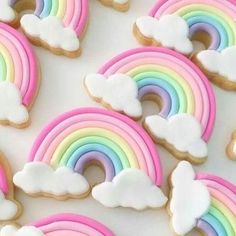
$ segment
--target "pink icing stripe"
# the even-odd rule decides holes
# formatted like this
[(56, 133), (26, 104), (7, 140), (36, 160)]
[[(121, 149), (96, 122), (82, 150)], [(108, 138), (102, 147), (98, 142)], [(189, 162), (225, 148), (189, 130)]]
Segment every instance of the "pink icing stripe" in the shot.
[(208, 188), (211, 196), (223, 203), (226, 207), (232, 211), (232, 212), (236, 217), (236, 203), (231, 200), (226, 194), (225, 196), (225, 193), (220, 191), (213, 188)]
[(59, 222), (54, 222), (50, 224), (40, 227), (40, 229), (43, 233), (47, 235), (53, 233), (58, 233), (54, 235), (57, 235), (61, 232), (66, 232), (66, 230), (68, 230), (70, 231), (68, 236), (72, 234), (70, 233), (73, 232), (76, 236), (79, 232), (80, 236), (81, 234), (95, 236), (93, 235), (99, 236), (103, 236), (103, 233), (99, 232), (95, 229), (90, 227), (89, 226), (79, 222), (75, 223), (71, 221), (61, 221)]
[(4, 168), (1, 166), (0, 167), (0, 189), (6, 196), (9, 192), (9, 187), (7, 178), (5, 172)]
[[(144, 47), (140, 48), (129, 50), (115, 57), (108, 62), (104, 65), (103, 64), (102, 68), (97, 72), (105, 75), (111, 73), (111, 71), (114, 72), (112, 68), (115, 68), (115, 71), (117, 71), (116, 64), (120, 64), (119, 63), (127, 58), (136, 56), (135, 54), (141, 54), (139, 55), (141, 56), (137, 55), (138, 58), (142, 57), (142, 54), (149, 53), (158, 53), (162, 54), (167, 57), (168, 54), (171, 57), (176, 58), (176, 62), (182, 63), (185, 64), (186, 70), (189, 66), (189, 70), (193, 72), (202, 82), (204, 85), (201, 89), (205, 87), (206, 88), (202, 91), (206, 90), (208, 95), (205, 96), (207, 96), (209, 100), (209, 104), (208, 103), (204, 104), (203, 103), (204, 107), (209, 105), (209, 116), (208, 123), (205, 131), (204, 132), (203, 137), (205, 141), (208, 141), (212, 133), (214, 127), (215, 119), (215, 110), (216, 112), (215, 97), (212, 88), (208, 80), (199, 68), (196, 66), (188, 59), (182, 55), (178, 53), (171, 50), (165, 48), (149, 47)], [(200, 80), (199, 83), (200, 85)]]
[(227, 188), (235, 194), (236, 194), (236, 186), (229, 182), (225, 180), (224, 179), (217, 176), (207, 174), (203, 173), (198, 173), (196, 178), (200, 180), (209, 180), (217, 183)]
[(29, 156), (29, 162), (34, 160), (41, 145), (44, 141), (44, 140), (47, 136), (54, 128), (62, 123), (66, 120), (72, 118), (70, 117), (76, 116), (82, 114), (87, 114), (87, 113), (91, 115), (97, 116), (98, 114), (107, 116), (110, 118), (106, 120), (108, 121), (113, 118), (117, 120), (116, 121), (117, 125), (121, 124), (122, 122), (127, 124), (130, 128), (129, 130), (135, 130), (141, 137), (143, 141), (140, 143), (145, 142), (146, 145), (153, 159), (155, 170), (156, 168), (155, 173), (157, 173), (156, 179), (155, 183), (159, 186), (161, 185), (163, 176), (162, 169), (159, 156), (156, 151), (153, 143), (151, 139), (147, 133), (138, 125), (130, 119), (129, 118), (114, 112), (105, 110), (104, 109), (90, 108), (80, 108), (82, 109), (77, 109), (70, 112), (64, 114), (60, 116), (43, 129), (43, 130), (36, 140)]
[(81, 10), (82, 10), (81, 7), (81, 0), (76, 0), (74, 3), (74, 10), (72, 18), (70, 23), (70, 27), (72, 27), (76, 32), (76, 29), (78, 24), (79, 18), (80, 20)]
[(65, 15), (63, 21), (63, 22), (65, 26), (69, 26), (72, 19), (75, 7), (74, 4), (75, 6), (75, 1), (77, 0), (69, 0), (71, 1), (67, 1), (67, 5)]
[[(47, 233), (46, 236), (66, 236), (64, 235), (73, 236), (88, 236), (87, 234), (83, 234), (83, 233), (77, 231), (77, 232), (69, 230), (59, 230), (61, 231), (56, 231)], [(96, 236), (94, 233), (93, 236)]]
[(15, 37), (21, 44), (24, 48), (28, 57), (30, 72), (28, 77), (29, 83), (29, 85), (25, 94), (23, 94), (23, 104), (27, 106), (28, 106), (32, 103), (37, 92), (38, 74), (37, 75), (38, 68), (35, 55), (34, 55), (33, 51), (26, 38), (21, 34), (12, 28), (6, 25), (7, 24), (0, 23), (0, 28), (4, 30)]
[(36, 227), (40, 229), (42, 227), (50, 224), (56, 222), (66, 221), (71, 222), (83, 224), (94, 229), (101, 233), (105, 236), (114, 236), (114, 234), (107, 228), (103, 225), (96, 221), (87, 217), (78, 215), (70, 214), (61, 214), (53, 216), (41, 220), (33, 223), (31, 225)]
[(155, 17), (159, 18), (162, 15), (171, 14), (175, 13), (178, 9), (182, 9), (181, 8), (191, 4), (200, 4), (213, 6), (221, 10), (232, 17), (234, 20), (236, 17), (236, 13), (235, 2), (231, 1), (232, 2), (227, 1), (217, 0), (184, 0), (172, 0), (168, 1), (162, 0), (163, 1), (158, 1), (157, 3), (151, 11), (149, 15)]
[(87, 24), (87, 22), (89, 11), (89, 5), (88, 0), (81, 0), (81, 13), (80, 18), (77, 24), (76, 31), (78, 36), (79, 36), (80, 38), (83, 33), (83, 31), (84, 31)]
[(18, 88), (21, 88), (22, 78), (23, 74), (21, 58), (19, 54), (21, 52), (22, 48), (19, 48), (19, 42), (15, 40), (15, 38), (11, 36), (13, 35), (8, 35), (6, 31), (3, 31), (0, 27), (0, 44), (2, 44), (6, 49), (9, 53), (14, 64), (13, 66), (14, 68), (14, 82)]

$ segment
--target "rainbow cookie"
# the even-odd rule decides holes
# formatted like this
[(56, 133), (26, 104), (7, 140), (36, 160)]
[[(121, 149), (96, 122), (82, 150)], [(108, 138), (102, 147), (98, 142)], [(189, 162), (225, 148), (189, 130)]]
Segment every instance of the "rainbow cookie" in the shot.
[(208, 74), (210, 79), (219, 86), (225, 89), (232, 90), (236, 90), (236, 70), (233, 62), (236, 60), (236, 4), (235, 0), (159, 0), (155, 5), (150, 12), (149, 16), (142, 17), (137, 19), (134, 28), (135, 35), (141, 43), (150, 45), (153, 44), (159, 44), (176, 50), (182, 53), (192, 56), (193, 61), (203, 69)]
[[(210, 83), (201, 71), (185, 57), (180, 54), (165, 48), (145, 47), (127, 51), (115, 57), (109, 61), (95, 74), (88, 75), (85, 79), (85, 86), (91, 96), (97, 101), (112, 109), (123, 113), (137, 119), (142, 117), (142, 111), (141, 102), (145, 99), (153, 100), (160, 105), (161, 110), (158, 115), (147, 117), (144, 122), (144, 126), (156, 141), (162, 144), (179, 158), (190, 160), (195, 163), (201, 163), (207, 158), (207, 147), (206, 143), (210, 137), (214, 126), (215, 116), (215, 101), (213, 92)], [(181, 134), (185, 132), (185, 137)]]
[[(42, 46), (56, 54), (63, 55), (70, 57), (74, 57), (79, 56), (81, 49), (81, 40), (86, 30), (88, 18), (88, 0), (35, 0), (36, 2), (30, 0), (27, 2), (20, 0), (11, 1), (3, 0), (3, 2), (8, 2), (9, 16), (12, 11), (15, 13), (15, 17), (10, 23), (18, 21), (18, 23), (13, 24), (17, 27), (19, 25), (19, 20), (23, 30), (29, 39), (36, 45)], [(34, 8), (34, 14), (25, 14), (20, 18), (14, 9), (20, 12), (30, 8)], [(3, 19), (0, 9), (0, 21), (8, 23), (10, 22)], [(13, 17), (13, 13), (11, 13), (12, 19)]]
[(32, 106), (38, 91), (40, 76), (39, 67), (33, 50), (24, 36), (8, 25), (0, 23), (0, 123), (3, 124), (10, 125), (21, 128), (27, 126), (29, 123), (29, 116), (28, 111)]
[(167, 200), (160, 189), (162, 182), (162, 169), (159, 157), (151, 140), (146, 132), (138, 125), (128, 118), (117, 113), (101, 109), (91, 108), (82, 108), (63, 114), (46, 126), (36, 140), (34, 144), (24, 169), (16, 174), (13, 179), (14, 183), (25, 192), (31, 195), (36, 196), (40, 195), (52, 197), (62, 200), (70, 197), (77, 198), (86, 196), (90, 190), (90, 186), (83, 176), (83, 172), (87, 166), (94, 163), (99, 165), (104, 169), (106, 176), (105, 182), (95, 186), (92, 190), (93, 197), (104, 205), (110, 207), (131, 207), (140, 210), (148, 207), (153, 208), (158, 208), (164, 205)]
[(191, 164), (185, 161), (181, 161), (171, 175), (171, 184), (172, 188), (171, 197), (169, 205), (169, 210), (171, 217), (171, 221), (174, 232), (178, 235), (185, 235), (194, 229), (198, 230), (205, 236), (231, 236), (236, 235), (236, 186), (229, 182), (217, 176), (201, 173), (195, 174)]
[(3, 154), (0, 153), (0, 223), (5, 223), (14, 220), (20, 216), (21, 212), (21, 205), (15, 200), (14, 191), (14, 186), (12, 182), (12, 175), (10, 167), (8, 162), (3, 155)]
[(92, 236), (115, 236), (107, 227), (100, 223), (90, 218), (84, 216), (73, 214), (59, 214), (53, 216), (47, 217), (43, 219), (22, 227), (17, 226), (13, 225), (7, 225), (3, 227), (0, 231), (0, 236), (60, 236)]
[(122, 11), (126, 11), (130, 8), (129, 7), (130, 0), (99, 0), (100, 2), (106, 6), (110, 6), (117, 10)]

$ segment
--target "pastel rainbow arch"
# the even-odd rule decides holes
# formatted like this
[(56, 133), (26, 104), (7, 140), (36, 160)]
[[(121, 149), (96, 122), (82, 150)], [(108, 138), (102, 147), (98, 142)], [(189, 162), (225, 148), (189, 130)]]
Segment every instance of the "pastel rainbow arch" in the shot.
[(151, 11), (149, 15), (158, 19), (165, 15), (176, 14), (182, 17), (187, 23), (189, 27), (190, 31), (190, 38), (197, 32), (202, 31), (208, 33), (210, 37), (211, 41), (208, 49), (216, 50), (220, 52), (228, 47), (236, 45), (236, 25), (235, 21), (236, 17), (236, 4), (234, 0), (172, 0), (159, 0), (155, 5)]
[(88, 12), (88, 0), (36, 0), (36, 7), (35, 12), (34, 14), (40, 18), (45, 18), (51, 16), (55, 16), (62, 20), (63, 23), (65, 27), (68, 27), (73, 28), (79, 38), (83, 36), (81, 35), (83, 34), (87, 24)]
[(1, 228), (1, 233), (7, 236), (11, 236), (13, 233), (18, 234), (22, 234), (22, 235), (26, 234), (34, 236), (63, 236), (67, 235), (74, 236), (114, 236), (113, 232), (104, 225), (95, 220), (85, 216), (75, 214), (63, 213), (65, 214), (60, 214), (49, 216), (25, 226), (20, 228), (12, 225), (7, 225)]
[(28, 108), (32, 107), (35, 97), (36, 97), (39, 84), (38, 65), (34, 52), (27, 40), (24, 36), (15, 30), (11, 27), (3, 23), (0, 23), (0, 81), (7, 81), (13, 83), (19, 90), (22, 97), (22, 104)]
[(119, 74), (124, 74), (129, 76), (137, 83), (138, 91), (138, 99), (141, 100), (146, 95), (153, 94), (161, 98), (162, 104), (160, 115), (165, 118), (171, 117), (177, 114), (187, 113), (195, 117), (200, 123), (202, 127), (202, 138), (206, 141), (208, 141), (211, 135), (214, 125), (216, 108), (214, 95), (210, 83), (202, 72), (190, 61), (185, 57), (175, 52), (165, 48), (149, 47), (140, 48), (129, 50), (115, 57), (102, 66), (98, 73), (103, 75), (107, 78), (112, 75)]
[(233, 184), (217, 176), (202, 173), (198, 173), (196, 179), (201, 181), (206, 185), (211, 197), (211, 204), (207, 214), (201, 217), (198, 221), (197, 226), (205, 235), (210, 236), (231, 236), (236, 235), (236, 186)]
[(153, 183), (160, 187), (162, 180), (162, 169), (159, 157), (152, 141), (146, 132), (137, 124), (128, 118), (115, 112), (94, 108), (81, 108), (65, 113), (57, 118), (44, 128), (36, 140), (30, 153), (28, 162), (42, 162), (51, 166), (55, 169), (64, 166), (74, 170), (77, 173), (82, 174), (87, 164), (95, 161), (102, 165), (106, 174), (106, 181), (112, 181), (114, 177), (118, 175), (123, 169), (134, 168), (141, 170), (149, 176)]

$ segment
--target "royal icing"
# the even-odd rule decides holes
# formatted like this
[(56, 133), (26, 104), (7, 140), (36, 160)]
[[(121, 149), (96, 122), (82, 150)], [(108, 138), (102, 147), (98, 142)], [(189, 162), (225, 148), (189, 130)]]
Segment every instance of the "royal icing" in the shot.
[(1, 0), (0, 3), (0, 21), (7, 22), (11, 23), (13, 20), (14, 22), (14, 20), (16, 16), (14, 11), (11, 6), (11, 1), (9, 0)]
[(195, 228), (199, 229), (205, 235), (210, 235), (212, 236), (223, 235), (227, 236), (236, 234), (236, 186), (218, 176), (202, 173), (195, 174), (190, 163), (184, 161), (179, 163), (177, 167), (172, 174), (171, 180), (173, 185), (172, 198), (170, 204), (170, 208), (172, 216), (172, 226), (177, 234), (183, 235)]
[(190, 232), (197, 224), (197, 220), (204, 215), (208, 211), (210, 204), (210, 195), (206, 186), (200, 181), (195, 179), (196, 177), (192, 167), (190, 163), (184, 161), (179, 163), (177, 167), (173, 172), (171, 178), (171, 182), (173, 187), (171, 195), (172, 197), (170, 203), (170, 210), (172, 217), (171, 221), (175, 232), (179, 235), (184, 235)]
[(29, 15), (24, 15), (21, 20), (21, 25), (27, 35), (30, 35), (31, 37), (38, 38), (44, 42), (45, 42), (53, 48), (58, 48), (62, 49), (66, 51), (76, 51), (78, 50), (80, 46), (79, 39), (78, 39), (75, 31), (69, 27), (64, 27), (63, 23), (62, 22), (58, 17), (54, 16), (49, 16), (45, 18), (41, 19), (34, 15), (31, 15), (27, 14)]
[(2, 236), (45, 236), (40, 230), (32, 226), (25, 226), (19, 229), (16, 227), (12, 225), (6, 225), (1, 229), (0, 234)]
[(60, 214), (47, 217), (20, 228), (12, 225), (7, 225), (3, 227), (0, 231), (0, 236), (61, 236), (65, 235), (76, 236), (80, 236), (84, 235), (89, 236), (115, 236), (107, 227), (96, 221), (90, 218), (84, 216), (73, 214)]
[(232, 46), (225, 49), (220, 52), (213, 50), (205, 50), (200, 52), (197, 56), (197, 58), (199, 61), (203, 66), (205, 68), (210, 72), (218, 74), (226, 78), (231, 81), (236, 82), (236, 70), (235, 66), (236, 56), (236, 46)]
[(25, 165), (23, 171), (19, 172), (14, 176), (13, 181), (15, 185), (21, 188), (27, 193), (29, 194), (46, 193), (57, 196), (63, 196), (67, 195), (74, 196), (79, 196), (87, 193), (90, 188), (88, 183), (85, 178), (81, 175), (74, 172), (71, 168), (65, 167), (60, 167), (55, 170), (49, 165), (39, 162), (30, 162)]
[[(234, 0), (211, 0), (207, 1), (203, 0), (162, 0), (157, 2), (150, 12), (148, 17), (142, 17), (138, 19), (135, 25), (143, 36), (149, 38), (153, 38), (157, 41), (161, 41), (156, 34), (155, 28), (158, 28), (157, 24), (164, 18), (169, 17), (173, 18), (178, 17), (182, 18), (186, 25), (183, 24), (180, 30), (176, 25), (177, 20), (170, 21), (166, 28), (173, 32), (172, 40), (177, 39), (179, 34), (175, 35), (176, 31), (182, 31), (186, 32), (190, 39), (194, 39), (197, 34), (205, 32), (209, 39), (208, 41), (205, 36), (202, 37), (202, 41), (197, 37), (208, 49), (196, 55), (199, 61), (207, 71), (215, 73), (231, 81), (235, 82), (235, 71), (233, 63), (236, 57), (235, 44), (236, 46), (236, 25), (235, 21), (236, 17), (236, 4)], [(186, 53), (184, 43), (180, 47), (175, 49), (182, 53)], [(164, 45), (162, 46), (171, 47), (168, 45)], [(139, 38), (139, 34), (135, 35)]]
[(118, 206), (127, 207), (131, 207), (137, 210), (143, 210), (146, 208), (158, 208), (162, 207), (167, 203), (167, 199), (159, 187), (156, 186), (145, 173), (139, 170), (135, 169), (128, 169), (121, 172), (110, 182), (105, 182), (93, 188), (92, 192), (93, 198), (102, 203), (105, 207), (120, 207)]
[(14, 187), (12, 181), (11, 171), (8, 162), (2, 154), (0, 157), (0, 221), (1, 223), (15, 219), (19, 214), (20, 209), (20, 205), (14, 200)]
[(133, 79), (126, 75), (122, 74), (111, 75), (108, 79), (102, 75), (98, 74), (90, 74), (85, 79), (85, 85), (90, 95), (97, 99), (101, 99), (104, 103), (108, 104), (113, 109), (117, 111), (122, 112), (132, 117), (140, 117), (142, 114), (142, 109), (140, 101), (138, 99), (138, 89), (137, 85)]
[[(48, 186), (49, 194), (57, 196), (52, 192), (53, 187), (47, 183), (49, 179), (47, 175), (39, 180), (36, 179), (42, 171), (40, 170), (36, 171), (32, 168), (32, 175), (36, 178), (27, 178), (25, 174), (23, 179), (19, 177), (30, 167), (37, 166), (39, 162), (45, 168), (55, 170), (57, 174), (62, 167), (66, 167), (71, 169), (71, 173), (76, 173), (82, 176), (84, 170), (88, 164), (96, 162), (100, 163), (104, 169), (106, 177), (106, 182), (110, 182), (122, 171), (126, 169), (137, 169), (144, 173), (156, 187), (160, 187), (162, 183), (162, 168), (160, 162), (159, 156), (156, 151), (155, 146), (147, 133), (137, 124), (129, 118), (118, 113), (102, 109), (90, 108), (83, 108), (68, 112), (60, 116), (46, 126), (36, 140), (31, 151), (28, 162), (22, 172), (17, 173), (14, 177), (14, 183), (26, 192), (29, 192), (21, 186), (32, 187), (30, 183), (41, 181), (42, 186)], [(54, 177), (61, 187), (63, 176)], [(21, 184), (17, 184), (19, 179)], [(78, 185), (80, 181), (75, 181)]]
[[(176, 52), (165, 48), (149, 47), (143, 47), (141, 48), (129, 50), (113, 58), (100, 68), (97, 75), (89, 75), (85, 80), (85, 85), (89, 93), (95, 100), (107, 105), (114, 109), (114, 104), (122, 104), (126, 107), (119, 106), (116, 110), (136, 118), (139, 113), (132, 113), (127, 111), (127, 106), (131, 111), (137, 110), (137, 102), (134, 102), (136, 98), (140, 101), (150, 95), (155, 98), (156, 96), (160, 101), (161, 110), (158, 115), (167, 120), (176, 115), (181, 114), (191, 114), (196, 121), (194, 124), (201, 133), (197, 132), (197, 143), (191, 143), (191, 152), (195, 154), (198, 158), (206, 157), (207, 152), (204, 144), (209, 140), (214, 126), (215, 118), (215, 100), (211, 85), (205, 75), (190, 61), (187, 58)], [(138, 89), (138, 95), (133, 87), (129, 86), (131, 78), (135, 82)], [(122, 84), (111, 83), (111, 78), (121, 79), (122, 76)], [(179, 151), (190, 151), (182, 146)], [(104, 83), (104, 78), (107, 78), (107, 84)], [(195, 136), (190, 142), (196, 141)], [(128, 80), (125, 86), (123, 80)], [(110, 91), (116, 91), (113, 95)], [(89, 84), (87, 80), (91, 80)], [(130, 96), (134, 97), (131, 100)], [(126, 98), (126, 103), (123, 102)], [(109, 90), (107, 87), (109, 83)], [(95, 78), (98, 78), (97, 82)]]
[(148, 129), (153, 136), (158, 139), (162, 139), (166, 141), (170, 144), (173, 145), (176, 150), (189, 153), (193, 157), (201, 159), (202, 158), (206, 158), (208, 153), (207, 149), (207, 145), (205, 141), (201, 137), (202, 132), (202, 128), (198, 121), (190, 114), (178, 114), (171, 117), (167, 120), (160, 116), (154, 115), (155, 116), (150, 116), (145, 119), (145, 124)]
[(152, 38), (157, 42), (159, 42), (162, 46), (170, 48), (180, 52), (184, 54), (189, 54), (193, 51), (193, 47), (192, 43), (189, 38), (189, 27), (184, 19), (176, 15), (167, 15), (160, 18), (159, 20), (150, 16), (143, 17), (136, 19), (136, 25), (141, 33), (146, 37)]
[(8, 26), (0, 22), (0, 121), (7, 122), (14, 125), (21, 125), (27, 123), (29, 117), (27, 109), (32, 105), (36, 96), (39, 83), (38, 67), (37, 63), (36, 58), (31, 47), (26, 39), (19, 32)]
[(29, 117), (28, 111), (24, 105), (22, 105), (22, 98), (20, 92), (18, 88), (15, 84), (12, 83), (7, 81), (2, 81), (4, 82), (0, 82), (0, 120), (5, 121), (3, 120), (7, 120), (12, 123), (16, 124), (20, 124), (25, 123), (28, 121)]

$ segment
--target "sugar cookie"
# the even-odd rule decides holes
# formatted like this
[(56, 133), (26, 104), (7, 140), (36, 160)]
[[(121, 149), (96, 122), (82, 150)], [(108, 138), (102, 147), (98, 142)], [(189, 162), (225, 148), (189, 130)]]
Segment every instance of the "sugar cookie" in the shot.
[(144, 47), (126, 51), (115, 57), (102, 66), (98, 73), (86, 76), (84, 83), (88, 92), (96, 101), (100, 102), (105, 106), (114, 110), (125, 114), (133, 118), (138, 119), (142, 117), (142, 108), (141, 104), (142, 100), (147, 99), (157, 102), (161, 109), (160, 113), (157, 115), (146, 117), (144, 125), (155, 141), (163, 145), (177, 157), (182, 159), (186, 159), (198, 164), (204, 162), (207, 156), (207, 142), (211, 135), (214, 126), (215, 118), (215, 100), (211, 85), (202, 72), (190, 61), (185, 57), (178, 53), (165, 48), (149, 47)]
[(100, 223), (90, 218), (84, 216), (73, 214), (59, 214), (57, 215), (50, 216), (43, 219), (27, 225), (22, 227), (14, 225), (5, 225), (0, 231), (0, 236), (66, 236), (64, 235), (73, 236), (80, 236), (84, 235), (89, 236), (115, 236), (107, 227)]
[(28, 112), (32, 106), (37, 95), (40, 79), (40, 70), (33, 50), (24, 36), (14, 29), (6, 24), (0, 23), (0, 123), (6, 125), (11, 125), (18, 128), (23, 128), (29, 124), (29, 116)]
[(236, 160), (236, 132), (233, 132), (230, 143), (228, 145), (226, 150), (227, 154), (228, 155), (230, 159), (235, 160)]
[(3, 155), (3, 154), (0, 153), (0, 223), (4, 223), (12, 221), (19, 217), (22, 211), (21, 206), (15, 199), (14, 186), (12, 182), (12, 175), (10, 167), (8, 162)]
[[(71, 57), (76, 57), (80, 55), (81, 49), (81, 41), (86, 30), (88, 18), (88, 10), (89, 12), (88, 0), (65, 0), (61, 1), (55, 0), (36, 0), (35, 2), (32, 0), (27, 1), (21, 0), (4, 0), (6, 7), (9, 11), (8, 17), (6, 17), (6, 13), (2, 13), (0, 9), (0, 21), (16, 26), (20, 25), (28, 38), (36, 45), (41, 46), (51, 51), (56, 54)], [(29, 8), (34, 10), (34, 14), (25, 14), (20, 18), (16, 12), (20, 12)], [(6, 19), (4, 21), (4, 15)]]
[[(162, 46), (174, 49), (184, 54), (191, 56), (193, 61), (208, 75), (210, 80), (222, 88), (228, 90), (236, 90), (236, 70), (234, 64), (236, 57), (236, 4), (234, 0), (162, 0), (157, 2), (150, 12), (148, 16), (141, 17), (137, 19), (134, 25), (134, 33), (136, 37), (142, 44), (149, 45), (161, 44)], [(202, 46), (196, 50), (199, 41)]]
[(135, 209), (140, 210), (147, 208), (158, 208), (164, 206), (167, 200), (160, 188), (162, 181), (162, 169), (159, 156), (152, 141), (148, 135), (138, 124), (126, 117), (117, 113), (103, 109), (89, 108), (82, 108), (63, 114), (46, 126), (36, 140), (30, 153), (29, 158), (22, 171), (16, 173), (13, 180), (16, 185), (29, 195), (53, 197), (60, 200), (83, 197), (87, 195), (91, 188), (82, 173), (88, 165), (96, 163), (103, 168), (106, 176), (105, 182), (95, 186), (92, 190), (93, 197), (107, 207), (131, 207)]
[(171, 217), (171, 222), (174, 232), (178, 235), (185, 235), (194, 229), (199, 230), (203, 235), (210, 236), (216, 236), (223, 235), (228, 236), (236, 234), (236, 186), (233, 184), (217, 176), (203, 173), (195, 174), (191, 164), (185, 161), (181, 161), (171, 175), (171, 183), (172, 189), (170, 202), (168, 206)]
[(122, 11), (127, 11), (129, 8), (129, 4), (130, 0), (99, 0), (100, 2), (106, 6), (110, 6), (117, 10)]

